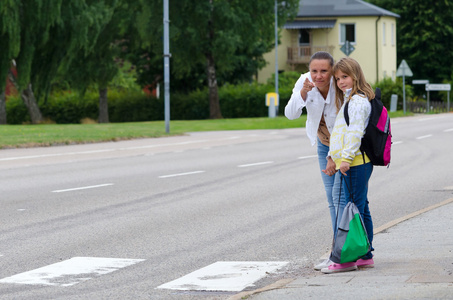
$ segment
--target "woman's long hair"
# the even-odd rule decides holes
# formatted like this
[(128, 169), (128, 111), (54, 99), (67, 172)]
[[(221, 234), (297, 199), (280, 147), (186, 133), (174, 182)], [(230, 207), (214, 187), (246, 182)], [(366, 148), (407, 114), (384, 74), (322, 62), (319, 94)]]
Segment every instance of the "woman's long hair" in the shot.
[[(353, 85), (351, 93), (346, 101), (349, 101), (354, 94), (366, 96), (370, 102), (375, 96), (375, 94), (370, 84), (366, 80), (363, 72), (358, 62), (352, 58), (346, 57), (341, 59), (336, 63), (332, 69), (333, 77), (337, 71), (340, 71), (351, 77), (353, 80)], [(336, 97), (336, 101), (343, 101), (344, 97), (343, 91), (335, 83)], [(335, 76), (334, 78), (335, 82), (336, 80)]]

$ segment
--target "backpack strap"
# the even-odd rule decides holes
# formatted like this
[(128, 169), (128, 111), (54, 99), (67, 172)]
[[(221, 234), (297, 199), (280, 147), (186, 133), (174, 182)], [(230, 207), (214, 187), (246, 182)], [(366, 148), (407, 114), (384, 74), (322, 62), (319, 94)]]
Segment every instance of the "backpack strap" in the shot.
[[(348, 113), (349, 101), (347, 101), (344, 108), (344, 116), (347, 126), (349, 126), (349, 115)], [(363, 163), (365, 164), (364, 151), (362, 148), (362, 143), (360, 147), (361, 148), (359, 148), (362, 154), (363, 159)], [(380, 89), (379, 91), (379, 100), (380, 98)]]
[(349, 126), (349, 115), (348, 113), (349, 101), (347, 101), (344, 108), (344, 116), (347, 126)]

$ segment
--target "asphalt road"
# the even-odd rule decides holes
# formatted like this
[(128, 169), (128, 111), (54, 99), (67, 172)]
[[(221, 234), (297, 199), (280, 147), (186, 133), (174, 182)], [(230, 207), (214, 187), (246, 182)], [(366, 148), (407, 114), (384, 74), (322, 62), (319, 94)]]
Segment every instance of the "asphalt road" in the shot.
[[(319, 172), (315, 147), (310, 146), (303, 129), (192, 133), (188, 136), (42, 148), (0, 150), (1, 209), (0, 214), (0, 299), (226, 299), (235, 292), (179, 291), (155, 288), (218, 261), (288, 261), (286, 267), (255, 283), (257, 288), (284, 277), (294, 277), (311, 272), (312, 264), (329, 249), (331, 242), (330, 220)], [(453, 113), (392, 119), (393, 144), (391, 168), (376, 167), (371, 178), (369, 192), (370, 209), (376, 227), (451, 197), (453, 184), (451, 152), (453, 148)], [(114, 258), (133, 260), (127, 267), (104, 267), (104, 275), (88, 274), (59, 278), (53, 285), (9, 283), (2, 279), (57, 263), (69, 261), (75, 257)], [(374, 245), (377, 256), (380, 245)], [(37, 273), (43, 276), (47, 269)], [(79, 280), (76, 285), (67, 284)]]

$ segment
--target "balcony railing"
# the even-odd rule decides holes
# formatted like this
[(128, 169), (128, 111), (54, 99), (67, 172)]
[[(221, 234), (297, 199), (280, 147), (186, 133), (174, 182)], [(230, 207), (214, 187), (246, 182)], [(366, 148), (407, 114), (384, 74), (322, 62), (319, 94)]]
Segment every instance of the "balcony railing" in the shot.
[(305, 64), (309, 63), (310, 57), (315, 53), (319, 51), (324, 51), (328, 52), (332, 54), (334, 49), (334, 46), (296, 46), (292, 47), (288, 47), (287, 52), (288, 56), (287, 59), (287, 63), (292, 65), (301, 64)]

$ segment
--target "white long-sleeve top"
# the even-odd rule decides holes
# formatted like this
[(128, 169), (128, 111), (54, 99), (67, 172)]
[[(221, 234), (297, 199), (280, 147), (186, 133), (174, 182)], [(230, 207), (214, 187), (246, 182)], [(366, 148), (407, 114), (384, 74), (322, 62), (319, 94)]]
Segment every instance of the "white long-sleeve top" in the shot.
[(369, 121), (371, 110), (371, 104), (366, 96), (353, 95), (349, 101), (348, 109), (349, 121), (349, 127), (346, 123), (344, 116), (344, 108), (350, 93), (352, 89), (348, 89), (345, 93), (344, 99), (344, 103), (337, 116), (333, 132), (331, 134), (329, 152), (329, 154), (335, 162), (338, 170), (342, 161), (348, 162), (352, 166), (360, 165), (370, 161), (365, 153), (362, 154), (360, 150), (361, 140), (364, 134)]
[(307, 111), (306, 133), (313, 147), (315, 145), (317, 138), (317, 133), (320, 121), (323, 114), (329, 134), (331, 133), (334, 127), (337, 110), (335, 103), (335, 83), (333, 77), (331, 77), (329, 91), (325, 100), (319, 91), (316, 87), (307, 93), (307, 99), (304, 101), (301, 96), (300, 92), (303, 86), (305, 79), (307, 78), (312, 82), (311, 74), (308, 72), (301, 75), (295, 84), (291, 97), (285, 108), (285, 116), (291, 120), (299, 118), (302, 114), (302, 110), (305, 106)]

